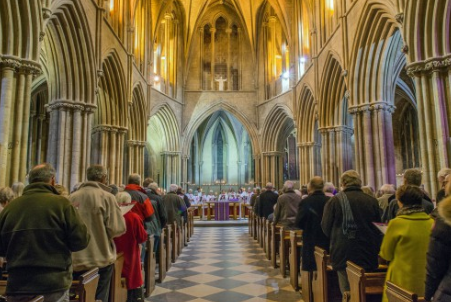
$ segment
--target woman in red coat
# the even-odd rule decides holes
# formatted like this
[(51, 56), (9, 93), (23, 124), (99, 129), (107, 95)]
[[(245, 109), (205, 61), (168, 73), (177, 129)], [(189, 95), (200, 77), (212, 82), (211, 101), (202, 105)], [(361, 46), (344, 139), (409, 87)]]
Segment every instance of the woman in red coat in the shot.
[[(127, 295), (127, 302), (144, 301), (142, 290), (143, 280), (141, 268), (140, 255), (139, 245), (147, 240), (147, 234), (140, 217), (135, 213), (130, 211), (131, 207), (125, 211), (124, 217), (126, 224), (127, 232), (121, 236), (114, 239), (118, 253), (124, 253), (124, 263), (121, 276), (126, 278), (126, 283), (128, 292)], [(131, 198), (129, 194), (125, 192), (122, 192), (117, 195), (118, 202), (121, 207), (130, 206)]]

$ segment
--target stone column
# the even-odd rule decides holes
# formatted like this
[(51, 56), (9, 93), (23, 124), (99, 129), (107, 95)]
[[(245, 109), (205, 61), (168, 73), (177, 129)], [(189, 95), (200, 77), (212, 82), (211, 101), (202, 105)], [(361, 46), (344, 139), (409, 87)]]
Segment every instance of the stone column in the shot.
[(211, 36), (211, 80), (210, 78), (211, 84), (211, 90), (215, 90), (215, 34), (216, 30), (215, 28), (211, 28), (210, 30)]
[(203, 27), (199, 27), (199, 71), (199, 90), (203, 90), (204, 89), (203, 84), (203, 71), (204, 73), (203, 67), (204, 47), (204, 29)]
[(226, 30), (228, 47), (227, 52), (227, 90), (230, 91), (231, 91), (233, 87), (232, 83), (230, 70), (231, 68), (231, 36), (232, 30), (231, 28), (227, 28)]
[(169, 96), (170, 80), (170, 75), (169, 62), (171, 58), (170, 57), (170, 42), (169, 44), (170, 38), (170, 32), (172, 24), (172, 19), (173, 19), (171, 14), (165, 14), (164, 18), (165, 20), (165, 63), (164, 67), (165, 71), (165, 94)]

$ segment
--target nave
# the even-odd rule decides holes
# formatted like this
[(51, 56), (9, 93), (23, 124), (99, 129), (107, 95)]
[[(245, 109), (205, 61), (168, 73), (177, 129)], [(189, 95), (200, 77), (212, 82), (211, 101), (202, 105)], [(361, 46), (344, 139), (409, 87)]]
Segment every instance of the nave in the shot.
[(157, 286), (148, 301), (157, 302), (168, 302), (172, 301), (183, 302), (193, 301), (198, 302), (224, 302), (228, 301), (241, 302), (286, 301), (287, 302), (302, 301), (300, 294), (294, 291), (289, 282), (289, 278), (282, 278), (278, 269), (273, 269), (259, 244), (249, 236), (248, 227), (198, 227), (191, 238), (188, 247), (184, 248), (181, 255), (168, 272), (165, 281)]

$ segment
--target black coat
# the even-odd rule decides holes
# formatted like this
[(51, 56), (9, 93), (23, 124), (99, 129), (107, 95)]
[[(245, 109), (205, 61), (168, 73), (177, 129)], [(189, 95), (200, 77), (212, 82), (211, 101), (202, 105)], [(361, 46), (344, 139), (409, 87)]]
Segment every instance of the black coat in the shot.
[(314, 255), (315, 246), (318, 246), (328, 251), (329, 249), (329, 238), (325, 236), (321, 228), (321, 222), (325, 205), (330, 198), (326, 196), (322, 191), (316, 191), (303, 200), (299, 205), (299, 207), (296, 218), (296, 226), (303, 230), (302, 265), (302, 270), (307, 271), (316, 271), (316, 265)]
[[(154, 190), (150, 189), (145, 189), (147, 195), (151, 201), (156, 201), (157, 207), (154, 206), (154, 209), (160, 222), (161, 228), (165, 228), (165, 227), (167, 223), (167, 214), (165, 205), (161, 196), (157, 194)], [(154, 203), (151, 204), (154, 205)]]
[(277, 202), (279, 195), (274, 192), (270, 190), (268, 190), (260, 194), (258, 202), (257, 210), (257, 214), (259, 217), (263, 217), (268, 218), (268, 216), (274, 212), (274, 206)]
[(428, 253), (427, 254), (427, 272), (426, 279), (425, 298), (429, 301), (434, 296), (434, 302), (447, 302), (451, 301), (451, 226), (447, 225), (441, 218), (437, 218), (434, 229), (432, 230)]
[(349, 239), (343, 232), (342, 224), (343, 222), (343, 213), (341, 204), (337, 196), (331, 198), (326, 204), (321, 225), (324, 232), (330, 239), (330, 256), (332, 266), (334, 270), (345, 270), (346, 266), (346, 261), (351, 261), (362, 267), (367, 271), (375, 271), (378, 267), (378, 255), (382, 239), (382, 233), (374, 226), (372, 222), (380, 222), (380, 216), (379, 207), (377, 199), (366, 194), (358, 187), (348, 187), (344, 191), (348, 199), (357, 229), (354, 239)]

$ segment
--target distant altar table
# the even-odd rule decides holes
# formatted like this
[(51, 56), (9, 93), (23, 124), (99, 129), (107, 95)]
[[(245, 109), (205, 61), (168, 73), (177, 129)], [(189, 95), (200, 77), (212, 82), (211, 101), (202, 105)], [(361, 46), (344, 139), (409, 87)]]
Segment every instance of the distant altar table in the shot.
[(207, 207), (207, 220), (211, 220), (211, 210), (213, 207), (214, 211), (215, 220), (229, 220), (230, 212), (230, 207), (232, 207), (233, 219), (235, 220), (238, 218), (237, 207), (238, 209), (241, 202), (237, 200), (228, 200), (226, 201), (212, 201), (206, 202), (208, 206)]

